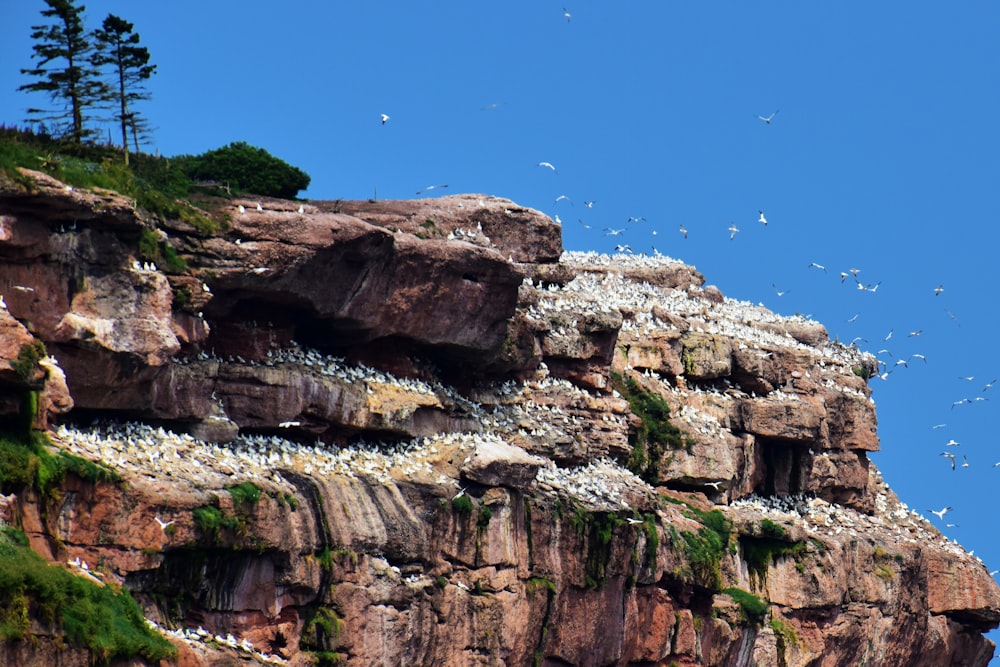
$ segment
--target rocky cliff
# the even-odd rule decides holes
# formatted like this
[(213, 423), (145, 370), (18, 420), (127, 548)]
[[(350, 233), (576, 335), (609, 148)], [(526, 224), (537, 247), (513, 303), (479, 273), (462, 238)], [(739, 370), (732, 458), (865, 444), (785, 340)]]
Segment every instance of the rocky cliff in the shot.
[[(209, 237), (179, 220), (157, 220), (113, 192), (73, 190), (41, 173), (24, 172), (34, 185), (0, 184), (0, 416), (8, 427), (47, 432), (46, 455), (73, 461), (54, 482), (14, 471), (11, 456), (0, 460), (3, 522), (22, 530), (33, 551), (77, 575), (129, 591), (185, 666), (277, 665), (986, 665), (995, 648), (982, 634), (1000, 624), (1000, 591), (984, 566), (894, 497), (867, 456), (879, 447), (875, 409), (866, 380), (877, 370), (873, 357), (830, 340), (821, 324), (726, 298), (693, 268), (671, 258), (562, 253), (560, 229), (542, 214), (501, 198), (473, 195), (391, 202), (219, 200), (210, 211), (227, 231)], [(4, 629), (9, 609), (0, 610), (1, 665), (87, 664), (94, 651), (66, 641), (62, 628), (29, 602), (20, 639)]]

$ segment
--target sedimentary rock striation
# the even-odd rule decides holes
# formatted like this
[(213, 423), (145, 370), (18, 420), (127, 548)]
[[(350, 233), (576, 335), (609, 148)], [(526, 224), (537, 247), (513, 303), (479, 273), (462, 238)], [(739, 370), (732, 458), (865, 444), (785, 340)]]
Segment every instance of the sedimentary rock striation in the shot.
[[(829, 339), (822, 324), (726, 298), (691, 267), (671, 258), (562, 252), (559, 228), (542, 214), (495, 197), (468, 195), (402, 202), (291, 202), (266, 199), (222, 202), (227, 231), (210, 237), (179, 221), (156, 220), (114, 193), (70, 190), (43, 174), (25, 172), (36, 184), (0, 186), (0, 416), (47, 431), (54, 448), (109, 466), (121, 479), (98, 481), (67, 475), (56, 494), (7, 484), (0, 517), (24, 530), (34, 550), (56, 563), (89, 563), (89, 570), (130, 590), (150, 620), (178, 647), (180, 664), (523, 665), (986, 665), (994, 649), (982, 633), (1000, 624), (1000, 590), (983, 565), (897, 499), (867, 457), (880, 446), (867, 379), (877, 370), (874, 357)], [(37, 658), (10, 640), (0, 664), (50, 664), (59, 631), (34, 624)], [(150, 235), (184, 261), (167, 270), (139, 249)]]

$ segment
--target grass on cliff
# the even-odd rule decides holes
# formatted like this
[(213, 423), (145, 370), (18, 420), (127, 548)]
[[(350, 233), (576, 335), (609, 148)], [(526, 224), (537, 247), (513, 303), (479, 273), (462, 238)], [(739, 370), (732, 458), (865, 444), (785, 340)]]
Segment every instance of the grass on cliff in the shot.
[(108, 146), (88, 144), (80, 145), (71, 144), (25, 130), (0, 125), (0, 172), (30, 190), (33, 182), (18, 172), (16, 168), (21, 167), (44, 172), (72, 186), (82, 188), (104, 188), (134, 199), (138, 206), (159, 217), (185, 221), (205, 236), (217, 234), (224, 229), (224, 223), (209, 217), (189, 202), (194, 183), (184, 172), (184, 160), (163, 158), (141, 154), (132, 156), (130, 166), (123, 165), (120, 151)]
[(746, 621), (753, 624), (758, 625), (762, 624), (769, 610), (769, 604), (765, 601), (749, 592), (739, 588), (732, 587), (721, 591), (730, 596), (740, 607), (743, 616)]
[(25, 534), (10, 528), (2, 528), (0, 532), (0, 638), (6, 641), (32, 641), (32, 621), (60, 633), (68, 645), (89, 649), (93, 664), (106, 664), (116, 658), (141, 657), (152, 662), (177, 656), (174, 647), (147, 626), (140, 608), (127, 590), (97, 583), (47, 563), (28, 547)]
[(685, 505), (687, 515), (704, 525), (696, 531), (677, 531), (674, 526), (668, 526), (672, 543), (682, 545), (687, 561), (686, 574), (690, 576), (694, 583), (706, 589), (718, 592), (722, 587), (721, 564), (731, 541), (732, 524), (719, 509), (705, 511), (679, 500), (664, 496), (665, 501)]
[(670, 409), (663, 397), (645, 389), (633, 378), (612, 372), (612, 387), (628, 402), (632, 413), (640, 418), (641, 424), (637, 429), (629, 434), (629, 443), (632, 449), (626, 466), (645, 481), (652, 484), (658, 484), (660, 462), (668, 451), (680, 449), (690, 450), (693, 443), (683, 432), (669, 421)]

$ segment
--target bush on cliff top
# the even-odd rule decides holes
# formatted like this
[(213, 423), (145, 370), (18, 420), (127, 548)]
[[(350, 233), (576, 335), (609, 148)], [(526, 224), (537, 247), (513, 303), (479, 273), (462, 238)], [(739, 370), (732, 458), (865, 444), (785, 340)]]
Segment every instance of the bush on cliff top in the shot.
[(126, 589), (116, 590), (110, 585), (102, 586), (88, 579), (74, 575), (59, 567), (50, 565), (28, 547), (23, 533), (5, 527), (0, 532), (0, 637), (7, 641), (30, 640), (32, 620), (61, 632), (67, 644), (90, 650), (93, 664), (106, 664), (113, 659), (140, 656), (151, 662), (174, 657), (176, 652), (172, 645), (147, 626), (140, 608)]
[(235, 142), (224, 147), (209, 151), (198, 156), (183, 156), (185, 174), (195, 180), (212, 181), (228, 184), (232, 189), (264, 196), (283, 198), (294, 198), (300, 190), (307, 188), (311, 179), (305, 172), (269, 154), (266, 150), (252, 146), (245, 142)]

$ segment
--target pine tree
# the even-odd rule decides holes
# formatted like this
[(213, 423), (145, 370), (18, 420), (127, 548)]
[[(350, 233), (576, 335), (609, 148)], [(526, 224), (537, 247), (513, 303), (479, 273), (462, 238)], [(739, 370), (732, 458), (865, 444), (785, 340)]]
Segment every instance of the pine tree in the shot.
[(150, 98), (150, 94), (141, 88), (141, 83), (155, 73), (156, 66), (149, 64), (150, 55), (147, 48), (138, 46), (140, 36), (133, 32), (134, 25), (110, 13), (105, 19), (101, 28), (94, 32), (95, 50), (91, 62), (96, 68), (110, 66), (110, 73), (113, 83), (108, 89), (108, 100), (116, 107), (115, 118), (120, 124), (125, 163), (129, 164), (128, 131), (132, 131), (136, 154), (138, 152), (138, 131), (146, 128), (146, 124), (132, 108), (132, 103)]
[(43, 116), (39, 119), (66, 123), (69, 135), (75, 143), (80, 143), (93, 132), (85, 127), (85, 110), (99, 102), (103, 93), (103, 87), (90, 61), (93, 48), (84, 30), (82, 17), (85, 6), (75, 6), (74, 0), (44, 0), (49, 8), (40, 13), (45, 17), (54, 19), (53, 24), (32, 26), (31, 38), (35, 41), (32, 58), (36, 61), (36, 68), (21, 69), (21, 73), (38, 79), (18, 87), (19, 91), (48, 93), (54, 103), (63, 102), (65, 106), (62, 111), (28, 108), (29, 116)]

